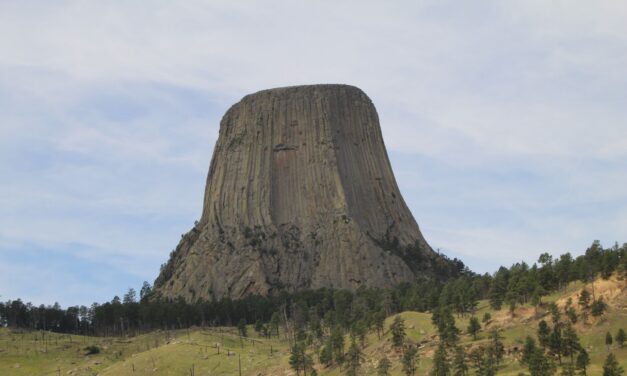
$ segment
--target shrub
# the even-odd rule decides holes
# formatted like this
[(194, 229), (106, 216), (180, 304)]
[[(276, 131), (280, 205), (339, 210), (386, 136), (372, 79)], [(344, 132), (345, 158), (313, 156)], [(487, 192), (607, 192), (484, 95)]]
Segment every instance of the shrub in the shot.
[(100, 349), (98, 346), (92, 345), (91, 346), (87, 346), (85, 349), (86, 353), (85, 355), (91, 355), (100, 353)]

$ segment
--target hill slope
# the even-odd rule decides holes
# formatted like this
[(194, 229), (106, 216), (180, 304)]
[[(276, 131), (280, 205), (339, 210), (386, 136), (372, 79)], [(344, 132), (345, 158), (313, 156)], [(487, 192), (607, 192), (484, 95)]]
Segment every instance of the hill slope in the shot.
[[(0, 329), (0, 374), (15, 375), (61, 374), (68, 375), (237, 375), (240, 363), (243, 375), (296, 375), (289, 367), (289, 343), (284, 337), (267, 339), (254, 335), (253, 327), (248, 327), (250, 337), (240, 339), (235, 328), (210, 328), (164, 332), (159, 331), (131, 338), (100, 338), (52, 334), (36, 332), (12, 332), (7, 329)], [(536, 334), (538, 323), (541, 319), (549, 320), (546, 308), (539, 308), (537, 316), (534, 308), (528, 305), (519, 307), (511, 314), (508, 310), (492, 311), (486, 301), (481, 301), (476, 314), (481, 318), (487, 311), (492, 317), (474, 342), (465, 331), (469, 318), (456, 317), (456, 326), (462, 330), (461, 345), (468, 349), (487, 344), (487, 330), (497, 327), (501, 329), (506, 351), (503, 367), (499, 370), (498, 375), (515, 375), (527, 371), (518, 361), (521, 354), (515, 350), (521, 348), (526, 336)], [(627, 293), (624, 280), (595, 281), (595, 295), (604, 297), (609, 306), (608, 311), (598, 319), (590, 318), (587, 324), (578, 322), (575, 326), (582, 344), (590, 355), (592, 363), (588, 375), (600, 375), (602, 364), (608, 352), (604, 341), (606, 331), (615, 335), (619, 328), (627, 329)], [(433, 355), (438, 342), (436, 329), (432, 326), (430, 313), (404, 312), (399, 315), (405, 320), (408, 341), (419, 346), (419, 375), (426, 374), (431, 368)], [(385, 355), (392, 361), (391, 375), (401, 375), (400, 352), (392, 347), (389, 331), (380, 338), (373, 331), (367, 335), (363, 352), (365, 357), (360, 374), (374, 375), (377, 362)], [(575, 297), (583, 286), (579, 283), (573, 283), (560, 292), (544, 298), (544, 302), (556, 302), (561, 308), (569, 297)], [(627, 370), (627, 347), (621, 348), (614, 342), (611, 349), (623, 367)], [(319, 364), (315, 355), (317, 372), (321, 375), (339, 375), (343, 373), (339, 366), (325, 368)], [(99, 354), (85, 355), (87, 345), (96, 345), (102, 350)], [(391, 324), (393, 317), (387, 317), (386, 328)]]

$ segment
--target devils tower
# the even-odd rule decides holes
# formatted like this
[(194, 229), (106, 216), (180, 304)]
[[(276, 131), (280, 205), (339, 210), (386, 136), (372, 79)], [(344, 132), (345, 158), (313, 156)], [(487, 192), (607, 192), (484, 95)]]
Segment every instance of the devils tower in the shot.
[(371, 100), (358, 88), (345, 85), (312, 85), (265, 90), (246, 96), (227, 111), (222, 120), (207, 179), (202, 216), (192, 230), (184, 235), (155, 282), (156, 293), (163, 298), (184, 297), (187, 301), (226, 297), (237, 298), (252, 294), (270, 294), (281, 290), (292, 291), (322, 287), (348, 289), (361, 287), (387, 287), (421, 278), (442, 278), (455, 269), (448, 260), (437, 255), (424, 239), (396, 184), (382, 137), (377, 113)]

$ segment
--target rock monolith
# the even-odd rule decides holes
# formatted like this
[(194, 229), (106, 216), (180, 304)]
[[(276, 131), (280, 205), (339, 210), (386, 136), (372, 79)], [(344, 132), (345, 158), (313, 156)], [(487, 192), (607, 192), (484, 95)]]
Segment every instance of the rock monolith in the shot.
[(265, 90), (246, 96), (227, 111), (222, 120), (207, 179), (202, 216), (190, 232), (184, 235), (155, 282), (155, 292), (162, 298), (184, 297), (188, 302), (200, 299), (239, 298), (247, 295), (320, 288), (355, 289), (361, 287), (388, 287), (422, 278), (445, 278), (456, 270), (454, 263), (434, 252), (423, 237), (397, 186), (386, 151), (375, 107), (365, 93), (356, 87), (344, 85), (309, 85)]

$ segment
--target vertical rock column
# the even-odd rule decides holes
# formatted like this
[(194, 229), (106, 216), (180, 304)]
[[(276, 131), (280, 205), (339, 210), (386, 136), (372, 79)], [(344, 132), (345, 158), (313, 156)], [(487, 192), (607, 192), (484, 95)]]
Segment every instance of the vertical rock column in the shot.
[(231, 107), (223, 117), (207, 180), (202, 217), (197, 225), (184, 236), (155, 283), (156, 292), (164, 298), (182, 296), (189, 301), (227, 296), (237, 298), (250, 294), (265, 294), (283, 290), (293, 291), (321, 287), (356, 289), (360, 286), (388, 287), (422, 277), (432, 277), (425, 260), (437, 258), (423, 237), (396, 184), (382, 137), (377, 114), (372, 102), (360, 89), (345, 85), (311, 85), (264, 90), (247, 96)]

